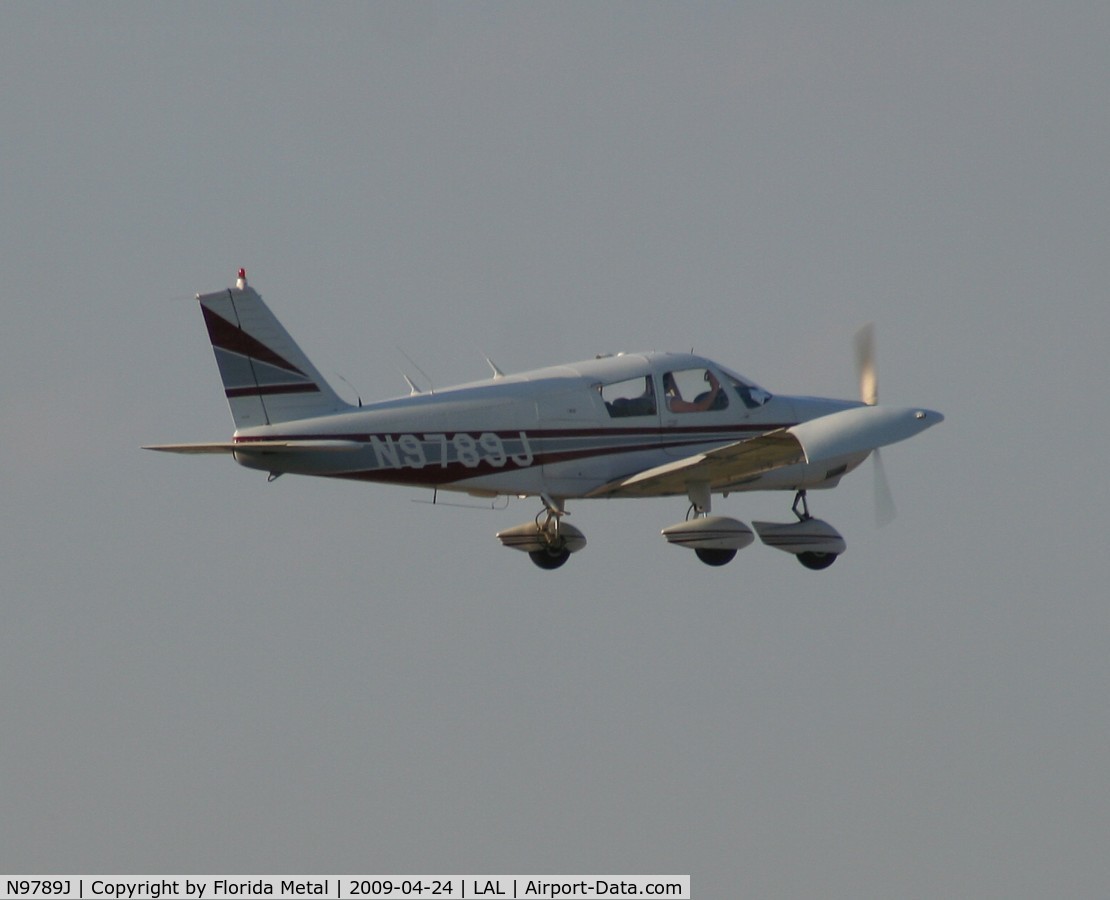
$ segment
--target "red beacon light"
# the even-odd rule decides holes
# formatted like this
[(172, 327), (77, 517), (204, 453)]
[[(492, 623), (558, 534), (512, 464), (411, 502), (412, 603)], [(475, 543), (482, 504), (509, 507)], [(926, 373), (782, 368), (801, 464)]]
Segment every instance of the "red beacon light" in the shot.
[(246, 285), (246, 272), (245, 268), (239, 268), (236, 286), (240, 289), (244, 288)]

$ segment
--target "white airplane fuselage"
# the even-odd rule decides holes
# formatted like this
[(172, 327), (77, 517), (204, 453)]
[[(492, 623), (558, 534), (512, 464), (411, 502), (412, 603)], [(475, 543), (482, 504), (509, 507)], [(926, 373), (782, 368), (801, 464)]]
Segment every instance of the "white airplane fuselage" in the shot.
[[(480, 382), (353, 407), (346, 412), (272, 425), (241, 428), (235, 432), (236, 460), (244, 466), (271, 472), (324, 476), (460, 491), (478, 495), (545, 495), (568, 499), (585, 497), (615, 479), (717, 447), (864, 404), (856, 401), (770, 395), (756, 387), (760, 403), (729, 388), (741, 380), (710, 360), (690, 354), (651, 352), (618, 355), (489, 379)], [(728, 486), (728, 491), (830, 487), (868, 455), (856, 453), (835, 460), (776, 469)], [(664, 372), (712, 371), (728, 393), (723, 409), (670, 411), (662, 387)], [(614, 417), (601, 392), (606, 385), (650, 378), (658, 400), (653, 413)], [(278, 455), (250, 450), (253, 443), (296, 440), (303, 449)], [(321, 442), (318, 450), (304, 445), (305, 441)]]

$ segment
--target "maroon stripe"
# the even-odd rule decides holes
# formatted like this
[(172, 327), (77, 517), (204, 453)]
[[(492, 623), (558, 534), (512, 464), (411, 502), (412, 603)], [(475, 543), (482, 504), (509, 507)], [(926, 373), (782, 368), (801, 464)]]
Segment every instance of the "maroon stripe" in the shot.
[[(503, 439), (517, 439), (522, 430), (529, 440), (575, 437), (622, 437), (641, 435), (658, 438), (656, 442), (632, 447), (614, 447), (614, 452), (728, 442), (731, 436), (741, 437), (748, 433), (754, 437), (770, 432), (791, 427), (797, 422), (756, 425), (724, 426), (714, 428), (657, 428), (627, 429), (597, 428), (563, 429), (523, 428), (508, 430), (498, 430), (491, 432)], [(392, 432), (354, 433), (344, 432), (313, 434), (311, 439), (357, 441), (368, 443), (372, 435), (381, 439), (399, 440), (404, 434), (423, 434), (419, 432)], [(259, 440), (296, 440), (306, 436), (300, 433), (267, 435)], [(451, 438), (458, 434), (468, 434), (478, 438), (480, 431), (459, 429), (446, 432), (446, 437)], [(667, 440), (682, 436), (682, 441)]]
[(314, 383), (304, 383), (282, 384), (251, 387), (230, 388), (226, 390), (226, 395), (229, 399), (249, 396), (276, 395), (319, 392), (319, 387)]
[(797, 422), (721, 425), (670, 426), (632, 427), (548, 428), (541, 426), (537, 428), (528, 428), (495, 432), (501, 437), (515, 437), (519, 430), (523, 430), (531, 437), (583, 437), (649, 435), (710, 435), (709, 441), (715, 440), (720, 436), (754, 434), (760, 435), (769, 432), (794, 426)]
[(202, 304), (202, 310), (212, 345), (221, 349), (260, 361), (296, 374), (308, 377), (301, 370), (239, 327), (231, 323)]

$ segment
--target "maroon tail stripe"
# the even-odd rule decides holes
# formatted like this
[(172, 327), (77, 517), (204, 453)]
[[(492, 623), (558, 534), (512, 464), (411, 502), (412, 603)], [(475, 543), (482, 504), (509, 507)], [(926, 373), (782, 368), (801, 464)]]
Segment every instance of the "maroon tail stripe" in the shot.
[(283, 384), (230, 388), (226, 390), (226, 395), (229, 399), (248, 396), (289, 394), (319, 392), (319, 387), (314, 383), (294, 383), (292, 384)]
[(212, 311), (208, 307), (201, 305), (205, 321), (213, 346), (227, 351), (258, 360), (293, 373), (307, 377), (305, 373), (243, 330)]

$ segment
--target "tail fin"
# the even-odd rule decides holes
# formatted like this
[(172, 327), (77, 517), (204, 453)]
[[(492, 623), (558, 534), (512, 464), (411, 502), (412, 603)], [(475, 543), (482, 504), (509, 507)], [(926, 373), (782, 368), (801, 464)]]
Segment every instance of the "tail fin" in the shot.
[(327, 383), (266, 305), (258, 293), (246, 283), (245, 273), (241, 269), (236, 288), (198, 296), (236, 429), (271, 424), (343, 411), (348, 407)]

